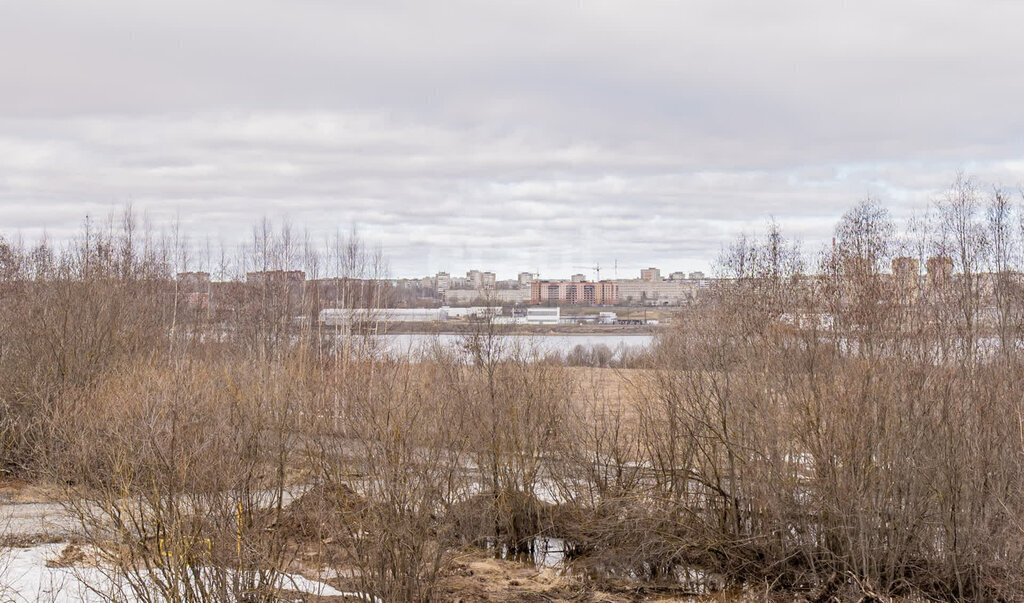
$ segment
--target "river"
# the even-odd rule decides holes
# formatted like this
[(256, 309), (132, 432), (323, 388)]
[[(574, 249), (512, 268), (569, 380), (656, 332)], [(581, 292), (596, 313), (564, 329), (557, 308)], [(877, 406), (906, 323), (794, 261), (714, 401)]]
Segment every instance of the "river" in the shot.
[[(564, 355), (581, 346), (588, 351), (605, 345), (612, 353), (614, 358), (620, 358), (624, 354), (633, 354), (645, 351), (651, 347), (655, 336), (648, 334), (560, 334), (544, 335), (522, 334), (497, 335), (501, 348), (509, 350), (519, 349), (541, 356), (556, 353)], [(386, 349), (392, 352), (414, 354), (430, 348), (435, 343), (445, 347), (458, 348), (466, 341), (466, 336), (461, 334), (441, 333), (443, 334), (393, 334), (378, 336), (382, 339)]]

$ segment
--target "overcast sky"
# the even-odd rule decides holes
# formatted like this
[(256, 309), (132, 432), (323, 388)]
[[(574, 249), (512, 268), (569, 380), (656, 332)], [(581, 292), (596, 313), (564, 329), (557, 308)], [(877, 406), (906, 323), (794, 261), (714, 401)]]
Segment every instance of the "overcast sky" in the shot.
[(286, 1), (64, 2), (0, 0), (0, 232), (66, 238), (89, 216), (103, 215), (128, 202), (159, 225), (177, 217), (193, 237), (235, 244), (264, 216), (287, 218), (316, 237), (354, 227), (365, 238), (380, 243), (396, 276), (493, 268), (505, 279), (522, 269), (566, 277), (575, 265), (618, 264), (620, 278), (650, 264), (667, 271), (707, 269), (723, 244), (742, 231), (753, 232), (772, 216), (811, 247), (822, 244), (843, 209), (871, 194), (901, 217), (926, 206), (963, 170), (987, 182), (1017, 188), (1024, 180), (1024, 2), (723, 2), (486, 2)]

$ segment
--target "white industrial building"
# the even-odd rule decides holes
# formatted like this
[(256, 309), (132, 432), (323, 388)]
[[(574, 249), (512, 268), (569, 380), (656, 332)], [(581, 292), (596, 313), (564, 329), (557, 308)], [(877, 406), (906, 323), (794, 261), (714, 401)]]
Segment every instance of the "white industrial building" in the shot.
[(560, 322), (560, 308), (556, 307), (530, 307), (526, 313), (526, 324), (541, 325), (558, 325)]
[(483, 306), (461, 307), (451, 307), (445, 306), (441, 308), (447, 312), (447, 317), (452, 319), (459, 318), (488, 318), (500, 315), (504, 308), (500, 306)]

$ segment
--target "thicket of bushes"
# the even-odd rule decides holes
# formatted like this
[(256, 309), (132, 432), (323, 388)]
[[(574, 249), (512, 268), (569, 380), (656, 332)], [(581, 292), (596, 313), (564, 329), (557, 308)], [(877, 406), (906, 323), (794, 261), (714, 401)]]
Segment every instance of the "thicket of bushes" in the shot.
[[(928, 216), (900, 232), (882, 208), (868, 201), (852, 208), (837, 225), (835, 242), (812, 261), (774, 227), (762, 238), (740, 239), (721, 256), (722, 280), (702, 302), (682, 310), (639, 369), (620, 371), (626, 389), (609, 389), (590, 372), (549, 362), (529, 349), (513, 350), (496, 325), (482, 324), (457, 350), (438, 347), (416, 358), (386, 354), (369, 338), (334, 332), (293, 317), (294, 308), (273, 304), (272, 285), (241, 287), (237, 311), (228, 319), (193, 311), (177, 289), (171, 272), (181, 254), (134, 234), (130, 219), (62, 248), (0, 246), (0, 396), (6, 471), (60, 480), (87, 537), (126, 590), (180, 600), (269, 600), (296, 569), (325, 572), (347, 588), (391, 600), (444, 599), (444, 580), (458, 548), (472, 544), (513, 551), (530, 550), (539, 535), (565, 538), (579, 581), (621, 579), (690, 588), (753, 585), (761, 592), (805, 592), (812, 598), (912, 595), (970, 600), (1015, 600), (1024, 597), (1024, 390), (1021, 361), (1024, 299), (1022, 213), (1002, 192), (985, 193), (961, 177)], [(264, 257), (283, 270), (316, 255), (283, 233), (262, 229)], [(358, 245), (340, 245), (316, 262), (345, 266), (351, 275), (371, 276), (378, 261)]]

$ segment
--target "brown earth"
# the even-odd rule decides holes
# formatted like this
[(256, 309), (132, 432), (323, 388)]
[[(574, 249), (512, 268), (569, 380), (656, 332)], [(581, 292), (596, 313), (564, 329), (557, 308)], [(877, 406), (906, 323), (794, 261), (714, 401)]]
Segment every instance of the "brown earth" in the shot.
[(61, 489), (57, 486), (43, 482), (32, 482), (17, 478), (14, 478), (0, 474), (0, 504), (21, 503), (55, 502), (60, 500), (62, 493)]

